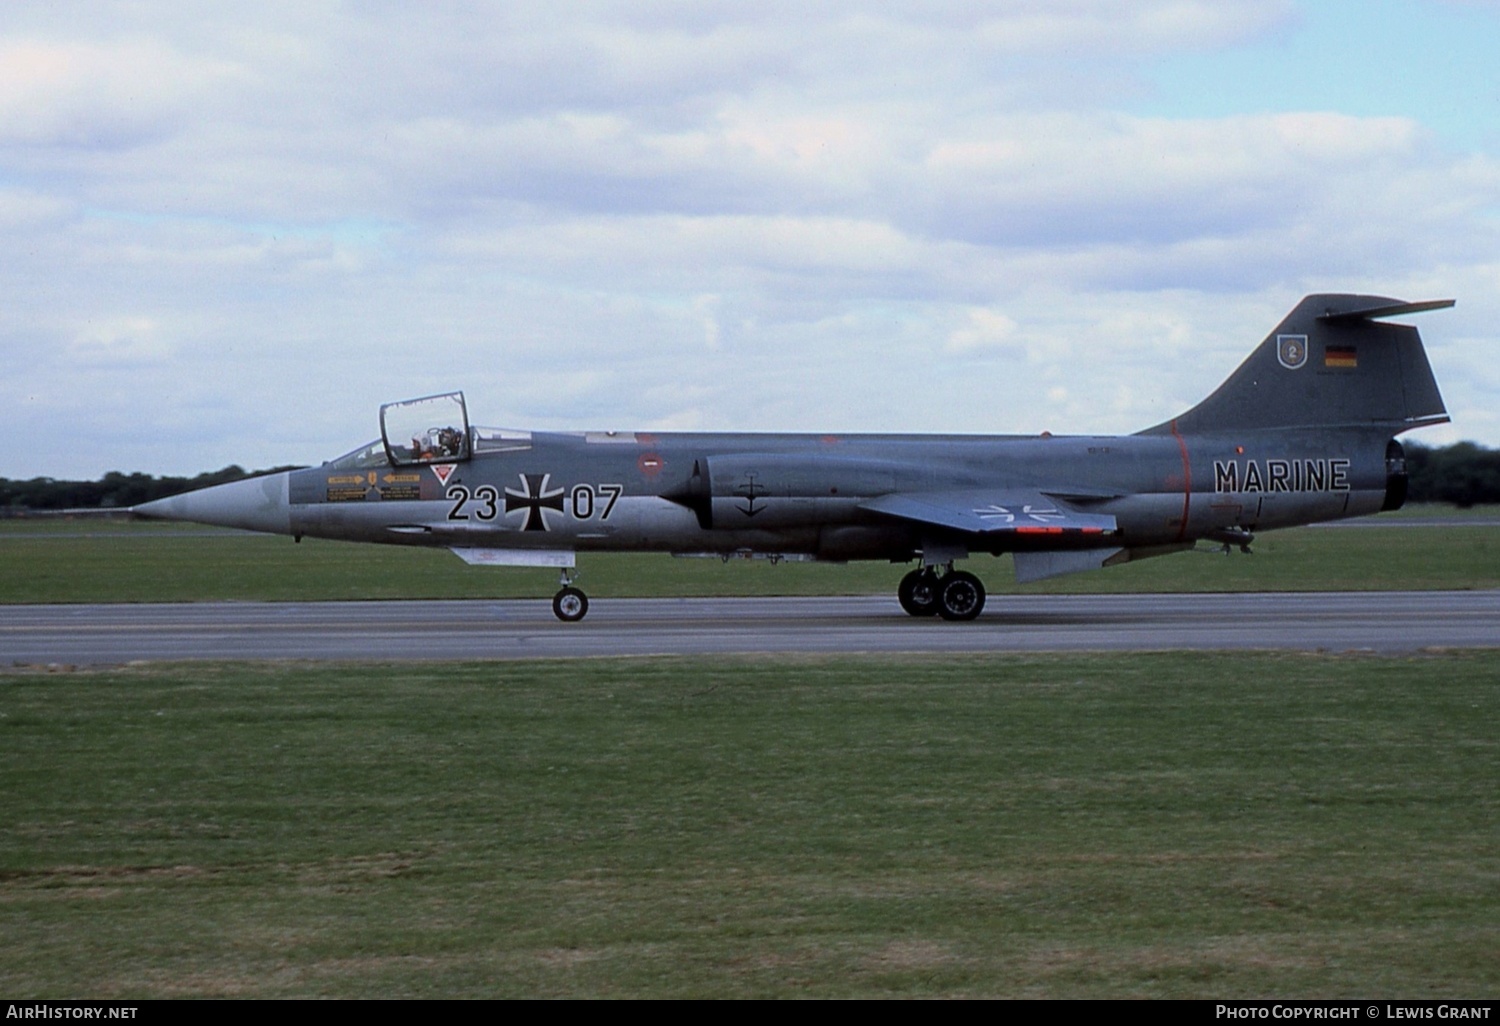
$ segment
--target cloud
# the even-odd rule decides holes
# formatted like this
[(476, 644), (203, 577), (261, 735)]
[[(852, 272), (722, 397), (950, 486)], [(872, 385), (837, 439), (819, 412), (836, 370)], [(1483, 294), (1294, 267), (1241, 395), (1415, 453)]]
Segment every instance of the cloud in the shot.
[(172, 355), (172, 347), (162, 335), (159, 325), (148, 317), (117, 318), (109, 322), (85, 324), (75, 335), (66, 348), (64, 358), (69, 364), (117, 369), (124, 367), (160, 364)]
[(1010, 342), (1018, 327), (1015, 321), (1000, 312), (984, 308), (969, 309), (963, 325), (949, 332), (945, 348), (948, 353), (962, 354), (982, 349), (998, 349), (1015, 352)]
[(109, 43), (23, 39), (0, 40), (0, 144), (24, 144), (87, 148), (128, 147), (172, 131), (206, 91), (234, 76), (234, 67), (216, 61), (185, 55), (159, 40), (144, 38), (125, 39)]
[[(1487, 151), (1453, 152), (1420, 120), (1309, 107), (1246, 110), (1218, 117), (1138, 113), (1153, 60), (1268, 44), (1302, 25), (1292, 3), (1026, 0), (997, 4), (632, 3), (364, 4), (357, 11), (270, 2), (223, 20), (195, 17), (170, 4), (14, 6), (0, 47), (0, 238), (14, 258), (0, 264), (1, 417), (67, 416), (73, 445), (0, 460), (0, 474), (169, 470), (321, 459), (370, 435), (378, 401), (464, 387), (479, 421), (542, 427), (1129, 431), (1169, 416), (1216, 384), (1304, 290), (1349, 289), (1418, 297), (1462, 290), (1461, 322), (1480, 353), (1493, 318), (1500, 163)], [(118, 424), (143, 412), (196, 429), (166, 465)], [(1453, 353), (1470, 371), (1449, 387), (1455, 409), (1500, 407), (1485, 361)]]

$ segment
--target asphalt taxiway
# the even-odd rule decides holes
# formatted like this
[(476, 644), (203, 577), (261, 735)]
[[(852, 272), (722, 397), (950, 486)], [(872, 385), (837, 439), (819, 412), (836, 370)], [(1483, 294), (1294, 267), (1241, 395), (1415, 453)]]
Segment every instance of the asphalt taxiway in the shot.
[(333, 660), (418, 660), (552, 658), (663, 654), (1128, 651), (1172, 649), (1413, 651), (1429, 648), (1500, 647), (1500, 591), (1040, 596), (992, 596), (982, 618), (969, 624), (910, 618), (889, 597), (596, 599), (586, 620), (570, 625), (555, 620), (547, 600), (512, 600), (0, 606), (0, 665), (115, 665), (140, 660), (276, 659)]

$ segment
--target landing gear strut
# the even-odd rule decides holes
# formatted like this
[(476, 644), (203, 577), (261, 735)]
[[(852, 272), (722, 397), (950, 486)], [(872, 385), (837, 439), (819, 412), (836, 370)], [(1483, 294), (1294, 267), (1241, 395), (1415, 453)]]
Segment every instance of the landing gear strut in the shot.
[(948, 621), (965, 621), (975, 619), (984, 607), (986, 595), (983, 585), (975, 575), (962, 571), (953, 571), (950, 563), (947, 571), (940, 576), (934, 567), (923, 567), (904, 576), (898, 588), (898, 599), (902, 607), (908, 614), (918, 617), (937, 615)]
[(561, 578), (562, 587), (553, 599), (552, 605), (555, 616), (563, 622), (576, 622), (582, 620), (587, 613), (589, 603), (585, 593), (573, 585), (573, 572), (571, 568), (563, 570)]

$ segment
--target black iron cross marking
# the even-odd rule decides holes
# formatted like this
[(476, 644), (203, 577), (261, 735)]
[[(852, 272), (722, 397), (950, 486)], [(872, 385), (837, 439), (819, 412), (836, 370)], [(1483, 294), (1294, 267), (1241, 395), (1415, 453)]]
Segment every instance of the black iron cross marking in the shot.
[(523, 531), (544, 531), (549, 530), (541, 510), (545, 508), (562, 512), (564, 508), (564, 489), (547, 490), (551, 474), (520, 474), (526, 490), (520, 491), (510, 488), (505, 489), (505, 510), (507, 514), (519, 509), (527, 509)]

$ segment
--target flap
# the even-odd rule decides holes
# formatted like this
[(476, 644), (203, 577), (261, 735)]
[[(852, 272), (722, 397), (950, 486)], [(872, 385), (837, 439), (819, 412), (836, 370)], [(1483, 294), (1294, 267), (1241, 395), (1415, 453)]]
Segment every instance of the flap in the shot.
[(1024, 491), (1012, 489), (974, 490), (887, 494), (862, 503), (859, 508), (903, 519), (973, 534), (1059, 535), (1072, 534), (1100, 535), (1111, 534), (1117, 529), (1115, 516), (1078, 512), (1038, 491)]

